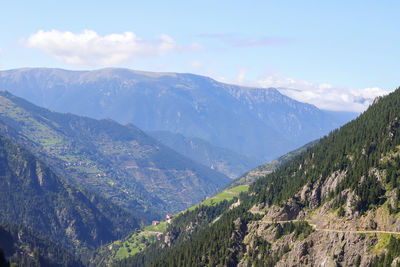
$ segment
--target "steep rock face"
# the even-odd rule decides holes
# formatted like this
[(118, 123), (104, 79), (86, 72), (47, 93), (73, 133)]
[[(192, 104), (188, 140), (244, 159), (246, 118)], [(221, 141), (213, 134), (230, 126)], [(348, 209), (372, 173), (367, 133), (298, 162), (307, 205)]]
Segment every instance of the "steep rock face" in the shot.
[(275, 266), (345, 266), (355, 266), (358, 258), (361, 254), (362, 261), (360, 261), (360, 266), (369, 266), (373, 257), (373, 256), (369, 254), (369, 247), (375, 245), (373, 241), (357, 234), (347, 233), (326, 233), (316, 232), (309, 236), (306, 240), (293, 243), (294, 249), (283, 256), (281, 260)]
[[(315, 231), (303, 239), (296, 238), (293, 232), (276, 240), (276, 227), (268, 223), (264, 223), (261, 221), (256, 223), (251, 223), (248, 228), (248, 234), (244, 241), (247, 245), (247, 253), (256, 250), (259, 244), (256, 240), (262, 239), (271, 244), (269, 252), (269, 255), (280, 255), (272, 265), (277, 266), (355, 266), (358, 259), (360, 260), (361, 266), (369, 266), (373, 257), (370, 253), (370, 247), (375, 246), (378, 241), (355, 233), (340, 233)], [(248, 266), (245, 256), (237, 266)], [(260, 253), (259, 258), (265, 257), (265, 252), (257, 251)]]
[(334, 191), (337, 187), (343, 180), (346, 176), (346, 171), (335, 171), (326, 179), (322, 185), (321, 190), (321, 198), (325, 199), (326, 198), (328, 197), (329, 192), (334, 192)]
[(285, 153), (310, 141), (318, 138), (353, 118), (356, 114), (351, 114), (345, 119), (320, 110), (314, 106), (298, 102), (281, 94), (275, 89), (248, 88), (220, 83), (209, 78), (191, 74), (141, 72), (124, 69), (104, 69), (93, 71), (69, 71), (58, 69), (19, 69), (0, 72), (0, 87), (41, 106), (61, 112), (70, 112), (95, 118), (110, 118), (122, 123), (133, 123), (145, 131), (162, 130), (182, 134), (188, 137), (199, 137), (219, 146), (224, 147), (245, 155), (251, 155), (268, 162)]
[(28, 148), (57, 172), (60, 176), (65, 177), (72, 182), (98, 192), (134, 214), (142, 216), (150, 220), (159, 217), (166, 212), (178, 212), (200, 201), (205, 197), (215, 193), (230, 181), (228, 177), (186, 158), (152, 138), (131, 124), (125, 126), (111, 120), (96, 120), (69, 114), (56, 113), (36, 106), (3, 90), (0, 94), (0, 133), (23, 145)]
[[(0, 136), (0, 203), (0, 221), (8, 223), (14, 223), (26, 225), (34, 230), (47, 236), (54, 242), (69, 248), (76, 248), (95, 247), (103, 243), (119, 238), (128, 233), (133, 229), (139, 227), (140, 221), (111, 202), (72, 185), (59, 178), (45, 165), (25, 149)], [(20, 234), (18, 238), (24, 238)]]

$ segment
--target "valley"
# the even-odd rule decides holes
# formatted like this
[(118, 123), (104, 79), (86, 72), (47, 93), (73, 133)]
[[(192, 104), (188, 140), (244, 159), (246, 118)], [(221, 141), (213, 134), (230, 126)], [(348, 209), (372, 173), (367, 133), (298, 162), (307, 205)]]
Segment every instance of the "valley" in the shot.
[(0, 37), (0, 267), (400, 267), (400, 93), (399, 80), (400, 38), (399, 1), (151, 1), (51, 1), (1, 1)]
[(54, 169), (61, 176), (67, 178), (72, 182), (104, 195), (115, 203), (149, 220), (157, 218), (161, 212), (175, 212), (188, 207), (196, 203), (206, 196), (215, 193), (227, 183), (230, 179), (224, 175), (207, 168), (188, 159), (169, 148), (161, 144), (132, 125), (122, 125), (110, 120), (96, 120), (69, 114), (56, 113), (36, 106), (22, 99), (16, 97), (6, 92), (0, 92), (0, 133), (25, 146)]
[[(23, 208), (28, 201), (37, 201), (41, 191), (31, 191), (31, 199), (4, 191), (3, 202), (7, 202), (0, 224), (5, 227), (10, 223), (16, 223), (19, 229), (32, 228), (32, 239), (24, 240), (10, 232), (14, 249), (5, 253), (14, 262), (52, 262), (55, 266), (64, 261), (85, 266), (165, 266), (172, 265), (271, 266), (312, 265), (323, 260), (328, 264), (361, 265), (392, 261), (400, 255), (396, 248), (400, 231), (396, 168), (399, 154), (397, 111), (398, 91), (387, 97), (380, 99), (358, 118), (319, 139), (306, 144), (265, 164), (255, 155), (241, 154), (230, 147), (226, 148), (199, 137), (187, 137), (180, 133), (163, 129), (145, 132), (130, 123), (124, 125), (110, 119), (93, 119), (79, 115), (52, 111), (35, 105), (6, 91), (0, 91), (0, 132), (10, 149), (4, 151), (5, 156), (29, 154), (41, 167), (33, 171), (22, 161), (5, 160), (3, 165), (12, 164), (3, 176), (9, 185), (13, 176), (45, 188), (54, 206), (37, 204), (49, 219), (41, 216), (39, 211)], [(77, 204), (79, 212), (70, 208), (62, 198), (53, 198), (64, 194), (55, 186), (45, 187), (49, 182), (47, 176), (52, 177), (71, 190), (81, 191), (83, 204)], [(44, 256), (52, 241), (59, 248), (55, 254)], [(24, 184), (16, 184), (15, 190), (30, 192)], [(246, 89), (226, 87), (240, 96)], [(36, 256), (20, 257), (18, 251), (29, 254), (37, 250)], [(43, 236), (42, 243), (35, 241), (36, 235)], [(272, 98), (283, 97), (272, 90)], [(113, 74), (121, 75), (121, 70), (110, 70)], [(54, 227), (49, 231), (45, 226), (50, 222)], [(353, 247), (347, 251), (339, 250), (344, 246)], [(17, 207), (17, 213), (11, 211), (11, 206)], [(377, 121), (376, 116), (387, 119)], [(67, 258), (58, 258), (65, 253)]]

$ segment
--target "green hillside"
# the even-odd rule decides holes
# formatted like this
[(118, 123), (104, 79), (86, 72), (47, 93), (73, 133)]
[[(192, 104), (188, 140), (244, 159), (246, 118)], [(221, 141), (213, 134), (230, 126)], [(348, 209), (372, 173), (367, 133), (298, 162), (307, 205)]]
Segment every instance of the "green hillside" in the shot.
[[(399, 204), (400, 162), (400, 88), (389, 95), (378, 100), (365, 112), (356, 119), (323, 138), (316, 144), (282, 165), (272, 173), (261, 178), (251, 185), (247, 193), (241, 193), (236, 205), (229, 204), (221, 209), (221, 204), (207, 207), (213, 211), (204, 212), (198, 209), (184, 214), (167, 229), (168, 241), (162, 241), (134, 256), (115, 263), (116, 266), (254, 266), (313, 266), (323, 263), (328, 266), (396, 266), (400, 251), (400, 208)], [(198, 223), (198, 218), (204, 215), (208, 218), (206, 223)]]
[(0, 266), (4, 266), (1, 261), (1, 250), (3, 253), (4, 257), (8, 259), (9, 263), (19, 266), (73, 266), (80, 267), (85, 265), (78, 259), (78, 257), (64, 249), (60, 246), (50, 241), (47, 237), (38, 235), (28, 228), (18, 225), (7, 224), (0, 226)]
[(206, 196), (214, 194), (231, 180), (226, 176), (194, 162), (188, 159), (150, 137), (131, 124), (125, 126), (110, 120), (96, 120), (84, 117), (53, 112), (36, 106), (3, 90), (0, 94), (0, 133), (25, 146), (54, 170), (59, 175), (68, 179), (72, 182), (96, 192), (136, 215), (142, 216), (148, 220), (159, 217), (168, 212), (177, 212), (191, 206), (201, 200)]
[(58, 177), (42, 162), (24, 148), (0, 136), (0, 204), (0, 223), (23, 225), (30, 228), (36, 233), (45, 236), (51, 241), (71, 251), (84, 252), (88, 249), (92, 249), (106, 243), (125, 236), (134, 229), (139, 227), (142, 222), (110, 201), (90, 192), (72, 185)]
[(201, 205), (209, 206), (213, 206), (225, 200), (228, 201), (235, 199), (233, 198), (238, 198), (241, 192), (247, 192), (249, 187), (248, 185), (240, 185), (233, 188), (228, 189), (224, 190), (217, 194), (213, 196), (208, 198), (201, 202), (193, 206), (188, 209), (190, 211), (194, 210)]
[[(165, 239), (165, 235), (172, 227), (164, 220), (157, 225), (149, 225), (140, 230), (136, 230), (133, 234), (126, 238), (119, 240), (107, 245), (106, 247), (100, 250), (94, 262), (98, 265), (109, 264), (117, 260), (122, 260), (130, 256), (133, 256), (158, 242), (157, 235), (161, 234), (161, 239)], [(185, 210), (174, 215), (174, 224), (182, 218), (186, 218), (188, 214), (196, 214), (200, 210), (204, 210), (204, 208), (213, 210), (213, 209), (221, 204), (226, 207), (227, 203), (232, 203), (233, 200), (238, 198), (241, 192), (246, 192), (250, 186), (242, 185), (231, 189), (223, 191)]]

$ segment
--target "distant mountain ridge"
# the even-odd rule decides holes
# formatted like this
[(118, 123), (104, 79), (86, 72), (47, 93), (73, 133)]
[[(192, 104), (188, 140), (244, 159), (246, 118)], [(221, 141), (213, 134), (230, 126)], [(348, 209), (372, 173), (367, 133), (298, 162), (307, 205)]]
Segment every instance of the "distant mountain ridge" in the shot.
[(212, 169), (222, 173), (233, 179), (237, 178), (249, 170), (260, 164), (260, 159), (239, 154), (226, 148), (219, 147), (212, 144), (207, 141), (200, 138), (189, 138), (177, 133), (173, 133), (166, 131), (151, 131), (147, 133), (161, 142), (177, 151), (183, 155)]
[(198, 137), (206, 140), (215, 145), (228, 148), (241, 154), (254, 156), (264, 161), (269, 161), (310, 141), (317, 139), (346, 122), (349, 118), (336, 117), (311, 105), (298, 102), (283, 95), (273, 88), (265, 89), (244, 87), (220, 83), (207, 77), (191, 74), (141, 72), (124, 69), (103, 69), (91, 71), (70, 71), (58, 69), (45, 69), (17, 69), (0, 72), (0, 88), (47, 108), (61, 112), (70, 112), (95, 118), (110, 118), (122, 123), (132, 123), (145, 131), (168, 131), (182, 134), (187, 137)]
[(5, 91), (0, 91), (0, 133), (23, 145), (32, 151), (59, 174), (74, 183), (99, 193), (132, 213), (150, 220), (161, 216), (167, 212), (177, 212), (190, 206), (202, 200), (206, 196), (214, 194), (231, 180), (227, 177), (181, 155), (152, 138), (131, 124), (125, 126), (111, 120), (97, 120), (79, 116), (54, 112), (36, 106)]

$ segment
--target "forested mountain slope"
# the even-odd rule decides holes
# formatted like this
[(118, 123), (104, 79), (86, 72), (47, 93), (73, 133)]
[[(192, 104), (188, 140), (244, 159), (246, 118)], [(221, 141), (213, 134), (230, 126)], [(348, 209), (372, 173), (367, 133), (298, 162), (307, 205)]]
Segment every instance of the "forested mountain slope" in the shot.
[(87, 248), (94, 248), (102, 244), (116, 239), (128, 234), (133, 229), (140, 226), (141, 221), (117, 206), (110, 201), (70, 184), (59, 178), (44, 164), (24, 148), (0, 136), (0, 204), (0, 222), (25, 225), (34, 231), (48, 237), (53, 242), (71, 250), (79, 250)]
[(70, 71), (58, 69), (19, 69), (0, 72), (0, 88), (41, 106), (60, 112), (70, 112), (99, 119), (110, 118), (121, 123), (132, 123), (144, 131), (168, 131), (182, 134), (187, 137), (198, 137), (206, 140), (217, 146), (228, 148), (240, 154), (255, 156), (264, 162), (272, 160), (294, 149), (320, 137), (350, 119), (320, 110), (312, 105), (301, 103), (283, 95), (276, 89), (249, 88), (221, 83), (207, 77), (190, 74), (141, 72), (124, 69), (103, 69), (91, 71)]
[(167, 212), (178, 212), (200, 201), (206, 196), (214, 194), (231, 180), (227, 177), (181, 155), (152, 138), (131, 124), (125, 126), (110, 120), (96, 120), (85, 117), (54, 112), (36, 106), (5, 91), (0, 91), (0, 133), (25, 146), (57, 172), (61, 176), (76, 184), (97, 192), (136, 215), (143, 216), (149, 220), (159, 217)]
[[(31, 267), (36, 266), (72, 266), (80, 267), (84, 266), (77, 256), (51, 241), (47, 237), (39, 235), (28, 228), (20, 225), (7, 224), (5, 225), (0, 225), (0, 249), (3, 253), (5, 260), (12, 264), (17, 264), (17, 266)], [(0, 266), (4, 266), (1, 261), (1, 255), (0, 258)]]
[[(313, 266), (321, 265), (330, 266), (397, 266), (400, 262), (400, 189), (400, 94), (400, 88), (389, 95), (377, 100), (370, 108), (356, 119), (321, 139), (318, 143), (287, 162), (272, 173), (259, 179), (250, 186), (248, 193), (241, 194), (240, 201), (221, 212), (217, 205), (214, 209), (217, 213), (194, 210), (178, 217), (168, 230), (168, 237), (144, 252), (126, 260), (116, 263), (117, 266), (129, 266), (133, 264), (160, 266)], [(206, 223), (198, 222), (203, 215), (208, 218)]]

